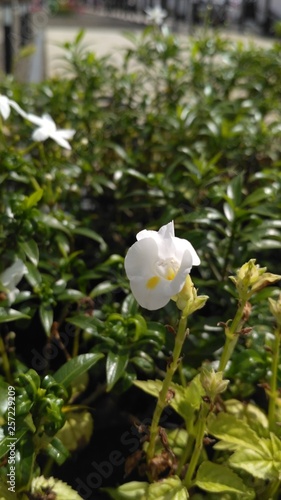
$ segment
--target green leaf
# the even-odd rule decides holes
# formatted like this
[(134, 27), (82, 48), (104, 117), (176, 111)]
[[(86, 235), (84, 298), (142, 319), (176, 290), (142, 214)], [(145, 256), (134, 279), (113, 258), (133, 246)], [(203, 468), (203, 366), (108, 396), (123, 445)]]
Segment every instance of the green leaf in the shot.
[(67, 289), (58, 295), (57, 298), (60, 301), (67, 301), (76, 302), (80, 300), (86, 296), (81, 292), (79, 290), (71, 289)]
[[(181, 416), (187, 421), (192, 420), (191, 415), (200, 408), (202, 396), (205, 394), (200, 382), (200, 376), (196, 376), (187, 387), (183, 387), (175, 383), (170, 383), (170, 389), (173, 391), (174, 395), (170, 402), (170, 406)], [(158, 380), (152, 380), (142, 381), (138, 380), (133, 383), (145, 392), (157, 398), (162, 387), (162, 381)]]
[(63, 427), (59, 431), (56, 436), (60, 440), (67, 450), (72, 451), (78, 450), (78, 448), (85, 447), (89, 443), (93, 430), (93, 419), (91, 414), (87, 411), (80, 412), (68, 412), (66, 416), (66, 421)]
[(28, 270), (28, 272), (25, 276), (30, 285), (34, 288), (38, 287), (39, 288), (41, 284), (42, 280), (42, 277), (39, 271), (36, 266), (32, 263), (26, 263), (26, 266)]
[(55, 239), (59, 248), (60, 251), (64, 258), (67, 258), (70, 252), (70, 243), (68, 238), (65, 234), (59, 233), (57, 235), (56, 233)]
[(148, 493), (149, 483), (136, 481), (133, 481), (122, 485), (116, 488), (102, 488), (102, 490), (107, 492), (113, 500), (125, 500), (129, 499), (136, 500), (148, 500)]
[(37, 267), (39, 260), (39, 251), (37, 243), (32, 239), (30, 241), (18, 243), (20, 247), (29, 259), (33, 265)]
[(77, 34), (74, 40), (74, 44), (76, 45), (80, 45), (79, 44), (85, 36), (85, 31), (84, 29), (80, 29)]
[(208, 421), (208, 429), (209, 433), (222, 440), (229, 443), (234, 445), (235, 448), (247, 448), (261, 452), (260, 438), (250, 427), (245, 421), (241, 420), (237, 420), (236, 416), (221, 412), (216, 418), (212, 413)]
[(9, 309), (1, 307), (0, 308), (0, 323), (4, 323), (18, 320), (19, 319), (30, 319), (30, 316), (13, 309)]
[[(251, 403), (246, 404), (234, 399), (230, 399), (224, 402), (227, 413), (235, 415), (237, 419), (246, 420), (253, 431), (254, 431), (261, 437), (269, 437), (268, 425), (269, 427), (268, 419), (264, 412), (258, 407)], [(250, 348), (247, 351), (247, 357), (249, 357)], [(254, 354), (258, 354), (255, 351)]]
[[(246, 471), (255, 477), (266, 480), (281, 480), (281, 445), (280, 440), (276, 438), (274, 441), (274, 446), (272, 445), (273, 441), (269, 439), (261, 438), (260, 443), (261, 447), (260, 452), (254, 449), (250, 449), (245, 447), (238, 450), (228, 459), (231, 466)], [(278, 442), (277, 448), (275, 447)]]
[(120, 288), (120, 285), (118, 284), (114, 284), (109, 281), (105, 281), (101, 283), (100, 283), (90, 292), (89, 296), (92, 298), (94, 298), (101, 295), (109, 293), (112, 291), (118, 289), (116, 288)]
[(79, 235), (84, 236), (93, 240), (99, 243), (101, 251), (105, 251), (107, 249), (107, 245), (103, 238), (97, 233), (94, 231), (88, 228), (84, 227), (78, 227), (73, 230), (73, 233)]
[(146, 184), (150, 183), (149, 182), (149, 180), (148, 176), (144, 175), (140, 172), (134, 169), (130, 168), (128, 169), (126, 169), (125, 173), (137, 179), (142, 181)]
[(235, 176), (230, 183), (227, 188), (227, 196), (232, 200), (233, 200), (235, 207), (240, 207), (242, 199), (243, 179), (243, 175), (241, 172), (240, 174)]
[(30, 400), (34, 400), (37, 394), (37, 392), (40, 386), (41, 381), (40, 377), (36, 371), (32, 369), (30, 369), (24, 373), (20, 372), (15, 379), (17, 383), (18, 384), (22, 387), (23, 387), (27, 394), (30, 399)]
[(137, 312), (139, 307), (137, 302), (132, 294), (128, 294), (128, 296), (123, 300), (121, 311), (123, 315), (135, 315)]
[(59, 439), (56, 437), (47, 445), (46, 450), (47, 454), (59, 465), (61, 465), (69, 458), (70, 454), (69, 452)]
[(168, 478), (166, 478), (160, 481), (150, 484), (148, 492), (147, 500), (159, 500), (160, 498), (163, 500), (185, 500), (189, 498), (189, 495), (187, 490), (183, 485), (180, 479), (176, 476)]
[(249, 194), (243, 201), (241, 205), (241, 207), (249, 207), (258, 203), (259, 203), (264, 200), (268, 200), (269, 195), (268, 190), (268, 186), (264, 187), (258, 188)]
[(34, 471), (35, 455), (34, 447), (32, 439), (29, 433), (21, 439), (16, 447), (15, 468), (16, 478), (15, 476), (16, 486), (18, 491), (28, 488)]
[(15, 493), (12, 493), (14, 492), (8, 490), (8, 488), (5, 483), (0, 482), (0, 500), (17, 500), (17, 497), (15, 497)]
[(41, 214), (41, 219), (43, 223), (47, 225), (47, 226), (57, 230), (59, 230), (65, 233), (70, 236), (70, 232), (69, 231), (59, 220), (54, 217), (50, 215), (45, 214)]
[(47, 336), (49, 337), (51, 333), (51, 328), (53, 323), (54, 313), (53, 308), (49, 305), (41, 304), (39, 308), (39, 314), (42, 325)]
[[(0, 444), (0, 459), (8, 453), (9, 449), (8, 445), (11, 444), (11, 437), (9, 436), (5, 436), (1, 439)], [(13, 443), (17, 444), (23, 437), (28, 431), (28, 427), (22, 427), (21, 429), (17, 429), (14, 437)]]
[(128, 352), (124, 352), (114, 353), (109, 351), (106, 362), (106, 366), (107, 388), (108, 393), (124, 373), (128, 362), (129, 356)]
[(54, 498), (58, 500), (83, 500), (82, 497), (67, 484), (59, 480), (52, 477), (45, 478), (44, 476), (35, 477), (32, 481), (31, 488), (32, 498), (46, 498), (46, 491), (50, 491), (50, 494), (47, 496)]
[(8, 389), (9, 385), (6, 381), (2, 380), (0, 380), (0, 417), (3, 417), (7, 409), (8, 403)]
[(97, 327), (103, 327), (103, 322), (97, 318), (93, 316), (89, 317), (84, 315), (77, 315), (77, 316), (66, 318), (69, 323), (74, 325), (90, 333), (96, 333)]
[(206, 491), (213, 493), (220, 493), (226, 491), (232, 492), (241, 495), (239, 498), (244, 499), (249, 499), (255, 498), (255, 493), (252, 489), (245, 485), (239, 476), (226, 466), (213, 463), (209, 461), (205, 461), (199, 467), (194, 484)]
[(23, 210), (29, 209), (36, 205), (39, 202), (43, 195), (43, 189), (40, 188), (29, 196), (30, 197), (25, 197), (24, 201), (22, 202), (22, 206)]
[(68, 388), (74, 380), (82, 374), (87, 371), (98, 361), (105, 356), (101, 353), (89, 353), (85, 354), (82, 354), (76, 357), (65, 363), (62, 367), (57, 370), (53, 376), (56, 382), (63, 385)]

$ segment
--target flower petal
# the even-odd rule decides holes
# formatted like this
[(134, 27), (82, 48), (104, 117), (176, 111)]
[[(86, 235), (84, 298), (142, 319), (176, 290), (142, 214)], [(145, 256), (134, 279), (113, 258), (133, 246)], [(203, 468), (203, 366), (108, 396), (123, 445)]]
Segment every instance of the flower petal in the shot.
[(50, 137), (62, 147), (66, 149), (70, 150), (71, 148), (70, 144), (65, 140), (59, 132), (60, 131), (56, 131), (52, 133), (51, 132)]
[(184, 253), (182, 259), (180, 267), (174, 279), (170, 281), (168, 281), (169, 285), (169, 289), (170, 297), (179, 293), (183, 286), (185, 282), (187, 276), (190, 272), (193, 264), (193, 257), (188, 248)]
[(0, 113), (5, 120), (9, 117), (10, 113), (10, 110), (9, 99), (5, 96), (0, 95)]
[(35, 141), (44, 141), (49, 137), (49, 133), (48, 132), (44, 126), (38, 128), (33, 132), (32, 137), (32, 139)]
[(163, 238), (170, 238), (175, 236), (174, 226), (174, 222), (172, 221), (167, 224), (161, 227), (158, 232)]
[(39, 126), (43, 126), (44, 121), (42, 117), (39, 117), (31, 113), (27, 113), (26, 115), (26, 119), (32, 123)]
[(127, 275), (130, 280), (136, 277), (141, 277), (147, 280), (155, 274), (155, 270), (156, 264), (158, 257), (158, 248), (156, 242), (151, 238), (144, 238), (144, 239), (133, 244), (128, 251), (124, 262), (125, 270)]
[(3, 286), (6, 287), (11, 290), (16, 287), (16, 286), (21, 280), (24, 274), (26, 274), (27, 270), (27, 269), (22, 260), (18, 259), (8, 268), (0, 275), (0, 280)]
[(58, 129), (57, 132), (62, 138), (67, 139), (72, 139), (74, 135), (76, 132), (76, 130), (70, 129)]
[(134, 277), (130, 282), (131, 289), (134, 296), (138, 303), (144, 308), (151, 310), (156, 310), (161, 308), (165, 306), (170, 300), (171, 296), (167, 287), (168, 281), (160, 278), (157, 284), (154, 288), (148, 288), (148, 279), (141, 277)]
[(192, 257), (192, 265), (200, 265), (200, 259), (194, 248), (191, 243), (187, 240), (176, 237), (173, 238), (173, 239), (176, 257), (181, 261), (183, 253), (187, 250), (191, 253)]
[(9, 103), (10, 107), (12, 107), (18, 114), (24, 118), (27, 118), (27, 113), (14, 101), (10, 99), (9, 98)]

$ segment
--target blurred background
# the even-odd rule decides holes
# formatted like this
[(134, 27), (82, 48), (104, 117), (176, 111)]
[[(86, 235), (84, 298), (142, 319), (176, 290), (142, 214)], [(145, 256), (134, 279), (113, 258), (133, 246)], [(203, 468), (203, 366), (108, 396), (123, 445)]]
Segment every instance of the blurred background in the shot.
[(277, 0), (6, 0), (2, 0), (0, 6), (0, 70), (8, 74), (15, 73), (20, 80), (38, 82), (55, 71), (55, 59), (59, 53), (58, 46), (67, 39), (71, 39), (79, 28), (85, 28), (88, 33), (87, 41), (99, 55), (123, 47), (126, 42), (122, 36), (124, 30), (141, 30), (149, 21), (146, 10), (159, 5), (167, 14), (166, 22), (171, 30), (184, 35), (201, 26), (205, 26), (223, 29), (232, 34), (236, 32), (241, 36), (248, 35), (259, 37), (267, 37), (278, 36), (278, 25), (281, 19), (281, 2)]

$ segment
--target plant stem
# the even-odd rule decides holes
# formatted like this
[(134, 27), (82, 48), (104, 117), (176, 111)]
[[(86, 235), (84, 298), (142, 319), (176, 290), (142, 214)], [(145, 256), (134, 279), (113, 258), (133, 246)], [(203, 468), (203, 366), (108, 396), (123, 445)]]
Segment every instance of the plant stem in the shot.
[(220, 361), (218, 371), (224, 371), (228, 362), (231, 357), (237, 343), (239, 337), (239, 333), (243, 325), (245, 320), (243, 318), (245, 305), (246, 305), (247, 300), (246, 298), (243, 300), (241, 300), (238, 309), (234, 318), (231, 323), (230, 327), (227, 326), (225, 327), (226, 339), (223, 349), (222, 355)]
[(54, 465), (54, 459), (50, 457), (48, 457), (46, 462), (44, 466), (43, 473), (44, 477), (49, 477), (51, 473), (53, 465)]
[(9, 384), (13, 384), (13, 378), (11, 373), (9, 360), (7, 354), (5, 347), (4, 342), (1, 336), (0, 337), (0, 355), (2, 358), (2, 364), (5, 375), (7, 380)]
[(279, 492), (280, 494), (279, 488), (280, 484), (280, 480), (277, 479), (270, 482), (268, 486), (263, 492), (263, 498), (266, 500), (278, 500), (279, 498)]
[(192, 453), (192, 451), (194, 447), (194, 436), (190, 434), (189, 434), (185, 448), (180, 458), (177, 468), (176, 474), (179, 476), (180, 476), (183, 466), (188, 462), (188, 460)]
[(184, 343), (186, 336), (187, 320), (188, 316), (186, 312), (183, 310), (180, 320), (176, 336), (175, 343), (172, 355), (172, 360), (168, 366), (165, 378), (161, 389), (159, 394), (150, 429), (150, 439), (147, 451), (147, 462), (149, 463), (155, 455), (155, 448), (156, 440), (158, 433), (158, 427), (162, 412), (167, 404), (167, 394), (174, 374), (177, 369), (182, 347)]
[(80, 328), (77, 327), (75, 331), (75, 336), (74, 336), (72, 352), (72, 357), (74, 357), (78, 356), (79, 352), (79, 348), (80, 332)]
[(24, 149), (20, 150), (20, 154), (21, 152), (22, 156), (25, 156), (27, 154), (37, 146), (37, 142), (32, 142), (29, 146)]
[(277, 381), (278, 375), (278, 369), (280, 349), (281, 332), (281, 328), (280, 326), (275, 329), (275, 337), (272, 356), (271, 375), (270, 382), (269, 405), (268, 410), (269, 430), (273, 430), (275, 423), (275, 414), (276, 402), (278, 395)]
[(206, 420), (210, 410), (209, 404), (202, 402), (199, 414), (198, 421), (198, 426), (196, 430), (196, 440), (195, 445), (187, 471), (184, 481), (184, 484), (188, 490), (192, 484), (192, 479), (199, 460), (203, 445), (203, 440), (205, 432)]

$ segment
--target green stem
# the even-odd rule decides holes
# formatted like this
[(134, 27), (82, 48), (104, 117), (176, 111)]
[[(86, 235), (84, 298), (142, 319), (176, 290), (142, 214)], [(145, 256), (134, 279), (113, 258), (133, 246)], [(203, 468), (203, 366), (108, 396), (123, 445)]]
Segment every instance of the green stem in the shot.
[(274, 480), (270, 482), (268, 486), (263, 492), (263, 499), (266, 500), (278, 500), (279, 498), (279, 492), (280, 494), (279, 488), (280, 484), (280, 480)]
[(51, 473), (54, 463), (54, 459), (50, 457), (48, 457), (46, 462), (44, 466), (43, 472), (43, 476), (47, 478), (51, 475)]
[(73, 343), (72, 353), (72, 357), (76, 357), (79, 353), (79, 347), (80, 333), (80, 329), (78, 326), (76, 329), (74, 338)]
[(180, 380), (182, 386), (185, 387), (187, 386), (187, 383), (185, 375), (183, 371), (182, 363), (180, 363), (178, 367), (179, 374)]
[(155, 455), (155, 449), (156, 441), (158, 433), (158, 427), (162, 412), (167, 405), (167, 394), (174, 374), (178, 367), (178, 364), (181, 352), (186, 336), (187, 320), (188, 316), (186, 312), (183, 310), (180, 320), (176, 336), (175, 343), (172, 355), (172, 359), (167, 369), (166, 375), (161, 389), (159, 394), (150, 429), (150, 439), (147, 451), (147, 462), (149, 463)]
[(273, 349), (271, 371), (270, 385), (269, 404), (268, 411), (269, 429), (272, 430), (275, 426), (275, 417), (276, 401), (278, 397), (278, 389), (277, 385), (278, 371), (279, 358), (280, 352), (281, 328), (281, 327), (277, 327), (275, 331), (275, 337)]
[(41, 160), (43, 164), (43, 165), (47, 165), (48, 163), (45, 152), (44, 145), (40, 142), (36, 144), (38, 144), (38, 147)]
[(219, 365), (218, 371), (224, 371), (228, 362), (231, 357), (237, 343), (239, 337), (239, 333), (244, 323), (243, 314), (244, 316), (244, 308), (247, 302), (246, 298), (240, 301), (240, 304), (237, 311), (235, 316), (231, 323), (230, 327), (226, 326), (226, 340), (224, 345), (222, 354)]
[(192, 479), (199, 460), (203, 445), (203, 440), (205, 432), (206, 422), (207, 417), (210, 411), (209, 404), (202, 402), (199, 414), (198, 421), (198, 425), (196, 431), (196, 440), (195, 445), (187, 471), (184, 481), (184, 484), (188, 490), (192, 484)]
[(179, 461), (177, 468), (176, 474), (179, 476), (180, 476), (183, 466), (188, 462), (190, 456), (191, 456), (193, 448), (194, 448), (194, 436), (190, 434), (188, 436), (187, 442)]
[(24, 157), (27, 154), (37, 146), (39, 144), (36, 142), (32, 142), (29, 146), (24, 149), (20, 150), (20, 152)]
[(9, 384), (13, 384), (13, 378), (11, 373), (9, 360), (7, 354), (5, 347), (4, 342), (1, 336), (0, 337), (0, 355), (2, 358), (2, 364), (5, 375), (7, 380)]

